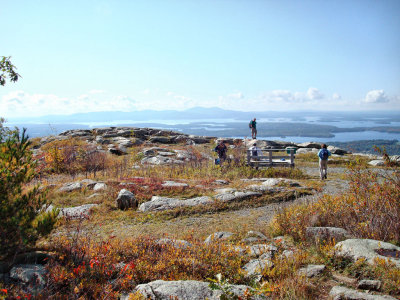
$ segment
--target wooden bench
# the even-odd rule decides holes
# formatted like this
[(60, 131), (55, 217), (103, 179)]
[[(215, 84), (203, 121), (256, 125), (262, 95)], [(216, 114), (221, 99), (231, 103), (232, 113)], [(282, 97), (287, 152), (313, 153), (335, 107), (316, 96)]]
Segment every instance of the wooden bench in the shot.
[[(273, 167), (275, 166), (294, 167), (295, 149), (259, 149), (258, 154), (261, 150), (262, 155), (252, 155), (253, 150), (247, 150), (247, 165), (258, 168), (259, 167)], [(287, 155), (273, 155), (273, 152), (291, 152)]]

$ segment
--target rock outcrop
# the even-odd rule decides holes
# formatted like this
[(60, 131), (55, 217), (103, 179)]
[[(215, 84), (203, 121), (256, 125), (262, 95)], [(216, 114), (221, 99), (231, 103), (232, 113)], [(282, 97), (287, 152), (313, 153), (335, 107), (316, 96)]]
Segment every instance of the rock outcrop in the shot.
[(342, 299), (347, 300), (345, 299), (354, 300), (396, 300), (396, 298), (386, 295), (381, 295), (371, 294), (363, 292), (360, 292), (356, 290), (341, 286), (334, 286), (331, 290), (329, 294), (332, 298), (333, 299), (338, 300)]
[[(186, 299), (201, 300), (206, 299), (215, 300), (220, 299), (223, 294), (222, 290), (214, 290), (210, 288), (210, 284), (206, 282), (190, 280), (172, 281), (157, 280), (144, 284), (140, 284), (135, 288), (134, 292), (139, 292), (146, 299), (168, 300), (171, 299)], [(238, 297), (244, 297), (247, 292), (252, 290), (251, 287), (243, 285), (230, 285), (230, 292), (231, 292)], [(120, 298), (124, 300), (129, 299), (129, 295), (125, 295)], [(256, 295), (253, 299), (263, 299), (257, 296)]]
[(125, 189), (120, 190), (120, 191), (116, 200), (116, 205), (118, 209), (122, 210), (126, 210), (130, 208), (136, 208), (138, 205), (138, 203), (136, 199), (135, 198), (133, 193)]
[(337, 243), (335, 247), (337, 255), (351, 258), (354, 261), (363, 258), (369, 263), (373, 264), (376, 258), (380, 258), (385, 260), (389, 259), (391, 261), (400, 268), (400, 248), (390, 243), (385, 242), (376, 240), (366, 239), (347, 239), (347, 240)]
[(145, 202), (140, 205), (138, 210), (143, 212), (152, 211), (160, 211), (182, 207), (188, 207), (213, 203), (213, 201), (210, 197), (204, 196), (181, 200), (182, 199), (163, 197), (157, 196), (153, 196), (150, 201)]

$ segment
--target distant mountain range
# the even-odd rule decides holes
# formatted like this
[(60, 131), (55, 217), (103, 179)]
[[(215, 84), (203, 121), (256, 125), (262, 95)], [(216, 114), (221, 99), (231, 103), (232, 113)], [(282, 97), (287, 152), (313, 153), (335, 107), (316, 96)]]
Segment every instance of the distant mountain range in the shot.
[(202, 107), (195, 107), (183, 111), (171, 110), (158, 111), (156, 110), (148, 110), (127, 112), (117, 111), (91, 112), (66, 115), (50, 115), (38, 117), (20, 118), (8, 118), (8, 121), (14, 123), (67, 123), (71, 124), (85, 122), (112, 122), (118, 120), (126, 120), (147, 122), (149, 120), (187, 120), (210, 119), (232, 119), (241, 121), (255, 118), (279, 118), (277, 117), (289, 118), (293, 121), (299, 122), (306, 121), (305, 117), (318, 117), (325, 122), (339, 122), (345, 120), (351, 121), (380, 119), (380, 122), (388, 122), (395, 121), (400, 122), (400, 113), (388, 111), (384, 112), (306, 112), (299, 111), (297, 112), (285, 112), (267, 111), (247, 112), (221, 109), (217, 107), (206, 108)]

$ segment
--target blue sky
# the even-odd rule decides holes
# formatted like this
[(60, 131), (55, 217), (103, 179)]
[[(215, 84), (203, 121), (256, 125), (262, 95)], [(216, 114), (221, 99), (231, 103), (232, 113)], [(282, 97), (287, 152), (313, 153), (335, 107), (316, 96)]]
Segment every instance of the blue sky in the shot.
[(329, 1), (238, 1), (206, 1), (95, 1), (21, 1), (0, 1), (0, 24), (1, 28), (0, 55), (10, 56), (23, 78), (15, 84), (10, 83), (0, 89), (0, 116), (9, 117), (113, 110), (182, 109), (198, 106), (243, 110), (400, 110), (400, 0)]

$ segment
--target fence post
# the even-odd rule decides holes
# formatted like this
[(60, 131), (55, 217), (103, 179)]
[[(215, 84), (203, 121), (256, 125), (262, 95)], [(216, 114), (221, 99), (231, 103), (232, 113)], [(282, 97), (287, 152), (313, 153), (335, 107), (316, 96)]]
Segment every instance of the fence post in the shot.
[(294, 149), (291, 149), (290, 152), (290, 159), (291, 167), (294, 167)]
[(246, 151), (247, 153), (247, 165), (250, 165), (250, 150), (247, 149)]
[(272, 161), (273, 163), (272, 158), (272, 150), (271, 149), (267, 150), (269, 151), (269, 162), (272, 167)]

